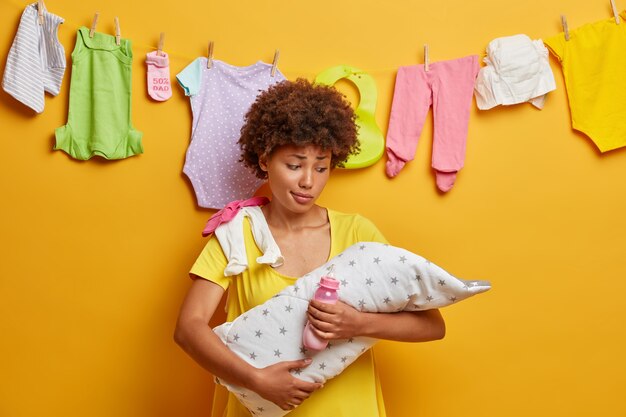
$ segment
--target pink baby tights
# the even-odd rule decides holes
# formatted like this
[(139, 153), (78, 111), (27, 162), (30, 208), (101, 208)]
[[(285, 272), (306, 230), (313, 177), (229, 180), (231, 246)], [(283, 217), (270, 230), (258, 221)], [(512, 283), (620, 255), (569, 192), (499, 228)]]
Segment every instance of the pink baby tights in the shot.
[(433, 106), (433, 143), (432, 166), (435, 171), (437, 187), (444, 192), (449, 191), (454, 184), (457, 172), (462, 168), (464, 162), (470, 110), (475, 80), (479, 71), (478, 56), (474, 55), (458, 59), (432, 63), (429, 67), (429, 71), (425, 71), (423, 65), (400, 67), (397, 74), (386, 142), (387, 157), (386, 172), (389, 177), (396, 177), (407, 162), (413, 160), (418, 142), (429, 108)]

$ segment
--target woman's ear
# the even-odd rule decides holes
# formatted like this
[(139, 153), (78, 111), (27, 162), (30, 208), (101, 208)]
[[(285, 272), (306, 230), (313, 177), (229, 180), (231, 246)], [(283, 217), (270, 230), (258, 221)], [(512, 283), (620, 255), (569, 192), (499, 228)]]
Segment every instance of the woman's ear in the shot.
[(258, 161), (259, 166), (262, 171), (267, 172), (267, 156), (265, 155), (259, 157), (259, 163)]

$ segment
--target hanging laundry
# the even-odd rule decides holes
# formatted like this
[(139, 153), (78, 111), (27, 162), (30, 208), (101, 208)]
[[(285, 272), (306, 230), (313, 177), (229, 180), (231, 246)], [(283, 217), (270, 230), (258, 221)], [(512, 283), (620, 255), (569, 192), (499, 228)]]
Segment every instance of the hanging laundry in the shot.
[(498, 38), (491, 41), (487, 48), (487, 57), (483, 59), (487, 66), (480, 69), (476, 82), (475, 89), (476, 102), (479, 110), (487, 110), (499, 105), (511, 105), (528, 102), (541, 110), (544, 105), (547, 93), (556, 89), (554, 77), (549, 64), (548, 51), (541, 40), (532, 40), (526, 35), (521, 34), (512, 36)]
[(479, 70), (478, 56), (472, 56), (446, 61), (436, 62), (429, 65), (429, 70), (425, 71), (424, 65), (400, 67), (397, 74), (388, 130), (386, 147), (388, 159), (386, 166), (386, 174), (392, 178), (399, 174), (405, 164), (414, 158), (418, 141), (430, 106), (433, 105), (434, 131), (432, 165), (435, 171), (437, 188), (446, 193), (453, 187), (457, 173), (463, 167), (464, 161), (470, 111), (475, 79)]
[(17, 100), (39, 113), (43, 113), (45, 91), (54, 96), (59, 94), (66, 66), (65, 52), (57, 37), (58, 24), (64, 23), (64, 19), (47, 11), (43, 8), (43, 21), (41, 25), (38, 18), (38, 4), (34, 3), (27, 6), (22, 14), (16, 35), (8, 55), (2, 83), (3, 89)]
[(352, 82), (357, 88), (360, 100), (355, 110), (359, 145), (360, 150), (358, 154), (351, 155), (341, 168), (350, 169), (364, 168), (374, 164), (383, 156), (385, 145), (384, 137), (375, 120), (375, 116), (378, 93), (375, 81), (372, 76), (357, 68), (345, 65), (341, 65), (326, 69), (316, 77), (315, 83), (332, 86), (342, 79), (346, 79)]
[(130, 40), (122, 38), (118, 46), (114, 36), (96, 32), (91, 39), (89, 28), (81, 27), (77, 33), (76, 45), (72, 55), (72, 68), (68, 120), (67, 124), (56, 129), (56, 139), (55, 150), (63, 150), (75, 159), (86, 160), (94, 156), (99, 156), (106, 159), (121, 159), (143, 153), (142, 133), (134, 129), (131, 120), (131, 80), (132, 54)]
[(198, 205), (207, 208), (222, 208), (230, 202), (251, 197), (264, 181), (258, 178), (239, 161), (241, 152), (237, 143), (244, 120), (244, 116), (259, 93), (286, 78), (277, 70), (273, 78), (271, 74), (273, 66), (260, 61), (252, 65), (244, 67), (233, 66), (218, 60), (212, 60), (212, 67), (207, 69), (207, 57), (201, 57), (196, 59), (176, 76), (178, 82), (190, 100), (193, 115), (191, 141), (186, 153), (186, 158), (183, 171), (190, 180), (194, 189)]
[(585, 25), (569, 32), (569, 41), (562, 33), (544, 41), (551, 51), (558, 59), (562, 67), (569, 103), (572, 127), (588, 136), (602, 153), (626, 146), (626, 53), (626, 15), (626, 11), (620, 14), (622, 20), (621, 24), (616, 24), (614, 17)]
[(162, 52), (154, 51), (147, 54), (146, 58), (147, 72), (147, 83), (148, 93), (151, 98), (157, 101), (167, 101), (172, 95), (170, 81), (169, 58), (166, 52)]

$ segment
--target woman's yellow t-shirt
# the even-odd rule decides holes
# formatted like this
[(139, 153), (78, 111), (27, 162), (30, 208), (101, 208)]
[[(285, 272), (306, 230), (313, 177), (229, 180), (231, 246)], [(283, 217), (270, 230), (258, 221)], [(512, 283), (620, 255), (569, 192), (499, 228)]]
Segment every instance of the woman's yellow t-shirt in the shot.
[[(227, 261), (216, 238), (212, 236), (191, 269), (190, 274), (216, 283), (228, 291), (227, 308), (227, 321), (232, 321), (241, 314), (267, 300), (287, 286), (292, 285), (298, 277), (289, 277), (281, 274), (268, 265), (256, 264), (256, 258), (262, 255), (255, 243), (248, 221), (244, 221), (244, 238), (249, 268), (237, 276), (225, 277), (223, 273)], [(385, 417), (385, 409), (373, 355), (371, 349), (362, 355), (341, 374), (327, 382), (323, 388), (317, 391), (297, 408), (288, 415), (291, 417), (317, 417), (326, 415), (337, 417)], [(371, 221), (357, 214), (345, 214), (330, 210), (327, 211), (330, 225), (331, 243), (329, 259), (335, 256), (358, 241), (388, 242)], [(212, 417), (242, 417), (251, 415), (224, 387), (217, 385), (215, 392)]]

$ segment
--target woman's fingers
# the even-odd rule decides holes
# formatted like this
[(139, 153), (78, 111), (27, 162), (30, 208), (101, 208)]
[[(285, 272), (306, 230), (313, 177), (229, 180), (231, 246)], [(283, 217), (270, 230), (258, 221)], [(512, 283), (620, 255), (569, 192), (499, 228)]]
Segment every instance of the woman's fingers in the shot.
[[(303, 389), (297, 391), (291, 395), (291, 398), (284, 404), (280, 407), (284, 410), (291, 410), (302, 404), (315, 390), (309, 391)], [(317, 384), (321, 387), (323, 385)]]
[(288, 370), (304, 368), (310, 365), (312, 361), (309, 357), (305, 359), (286, 361), (280, 362), (280, 364), (288, 369)]
[(337, 319), (336, 314), (332, 312), (327, 312), (319, 309), (311, 303), (308, 309), (309, 318), (312, 317), (320, 323), (324, 323), (333, 324)]
[(314, 300), (311, 300), (309, 305), (316, 309), (317, 310), (321, 313), (332, 314), (336, 313), (339, 309), (339, 306), (336, 304), (325, 303), (317, 300), (312, 299)]
[(320, 319), (312, 315), (309, 315), (308, 319), (315, 329), (327, 332), (331, 331), (333, 328), (333, 323), (330, 323), (326, 321)]
[(333, 305), (322, 303), (314, 300), (310, 302), (307, 312), (307, 316), (312, 325), (316, 335), (325, 339), (338, 339), (351, 337), (358, 335), (363, 324), (364, 316), (355, 308), (340, 301)]

